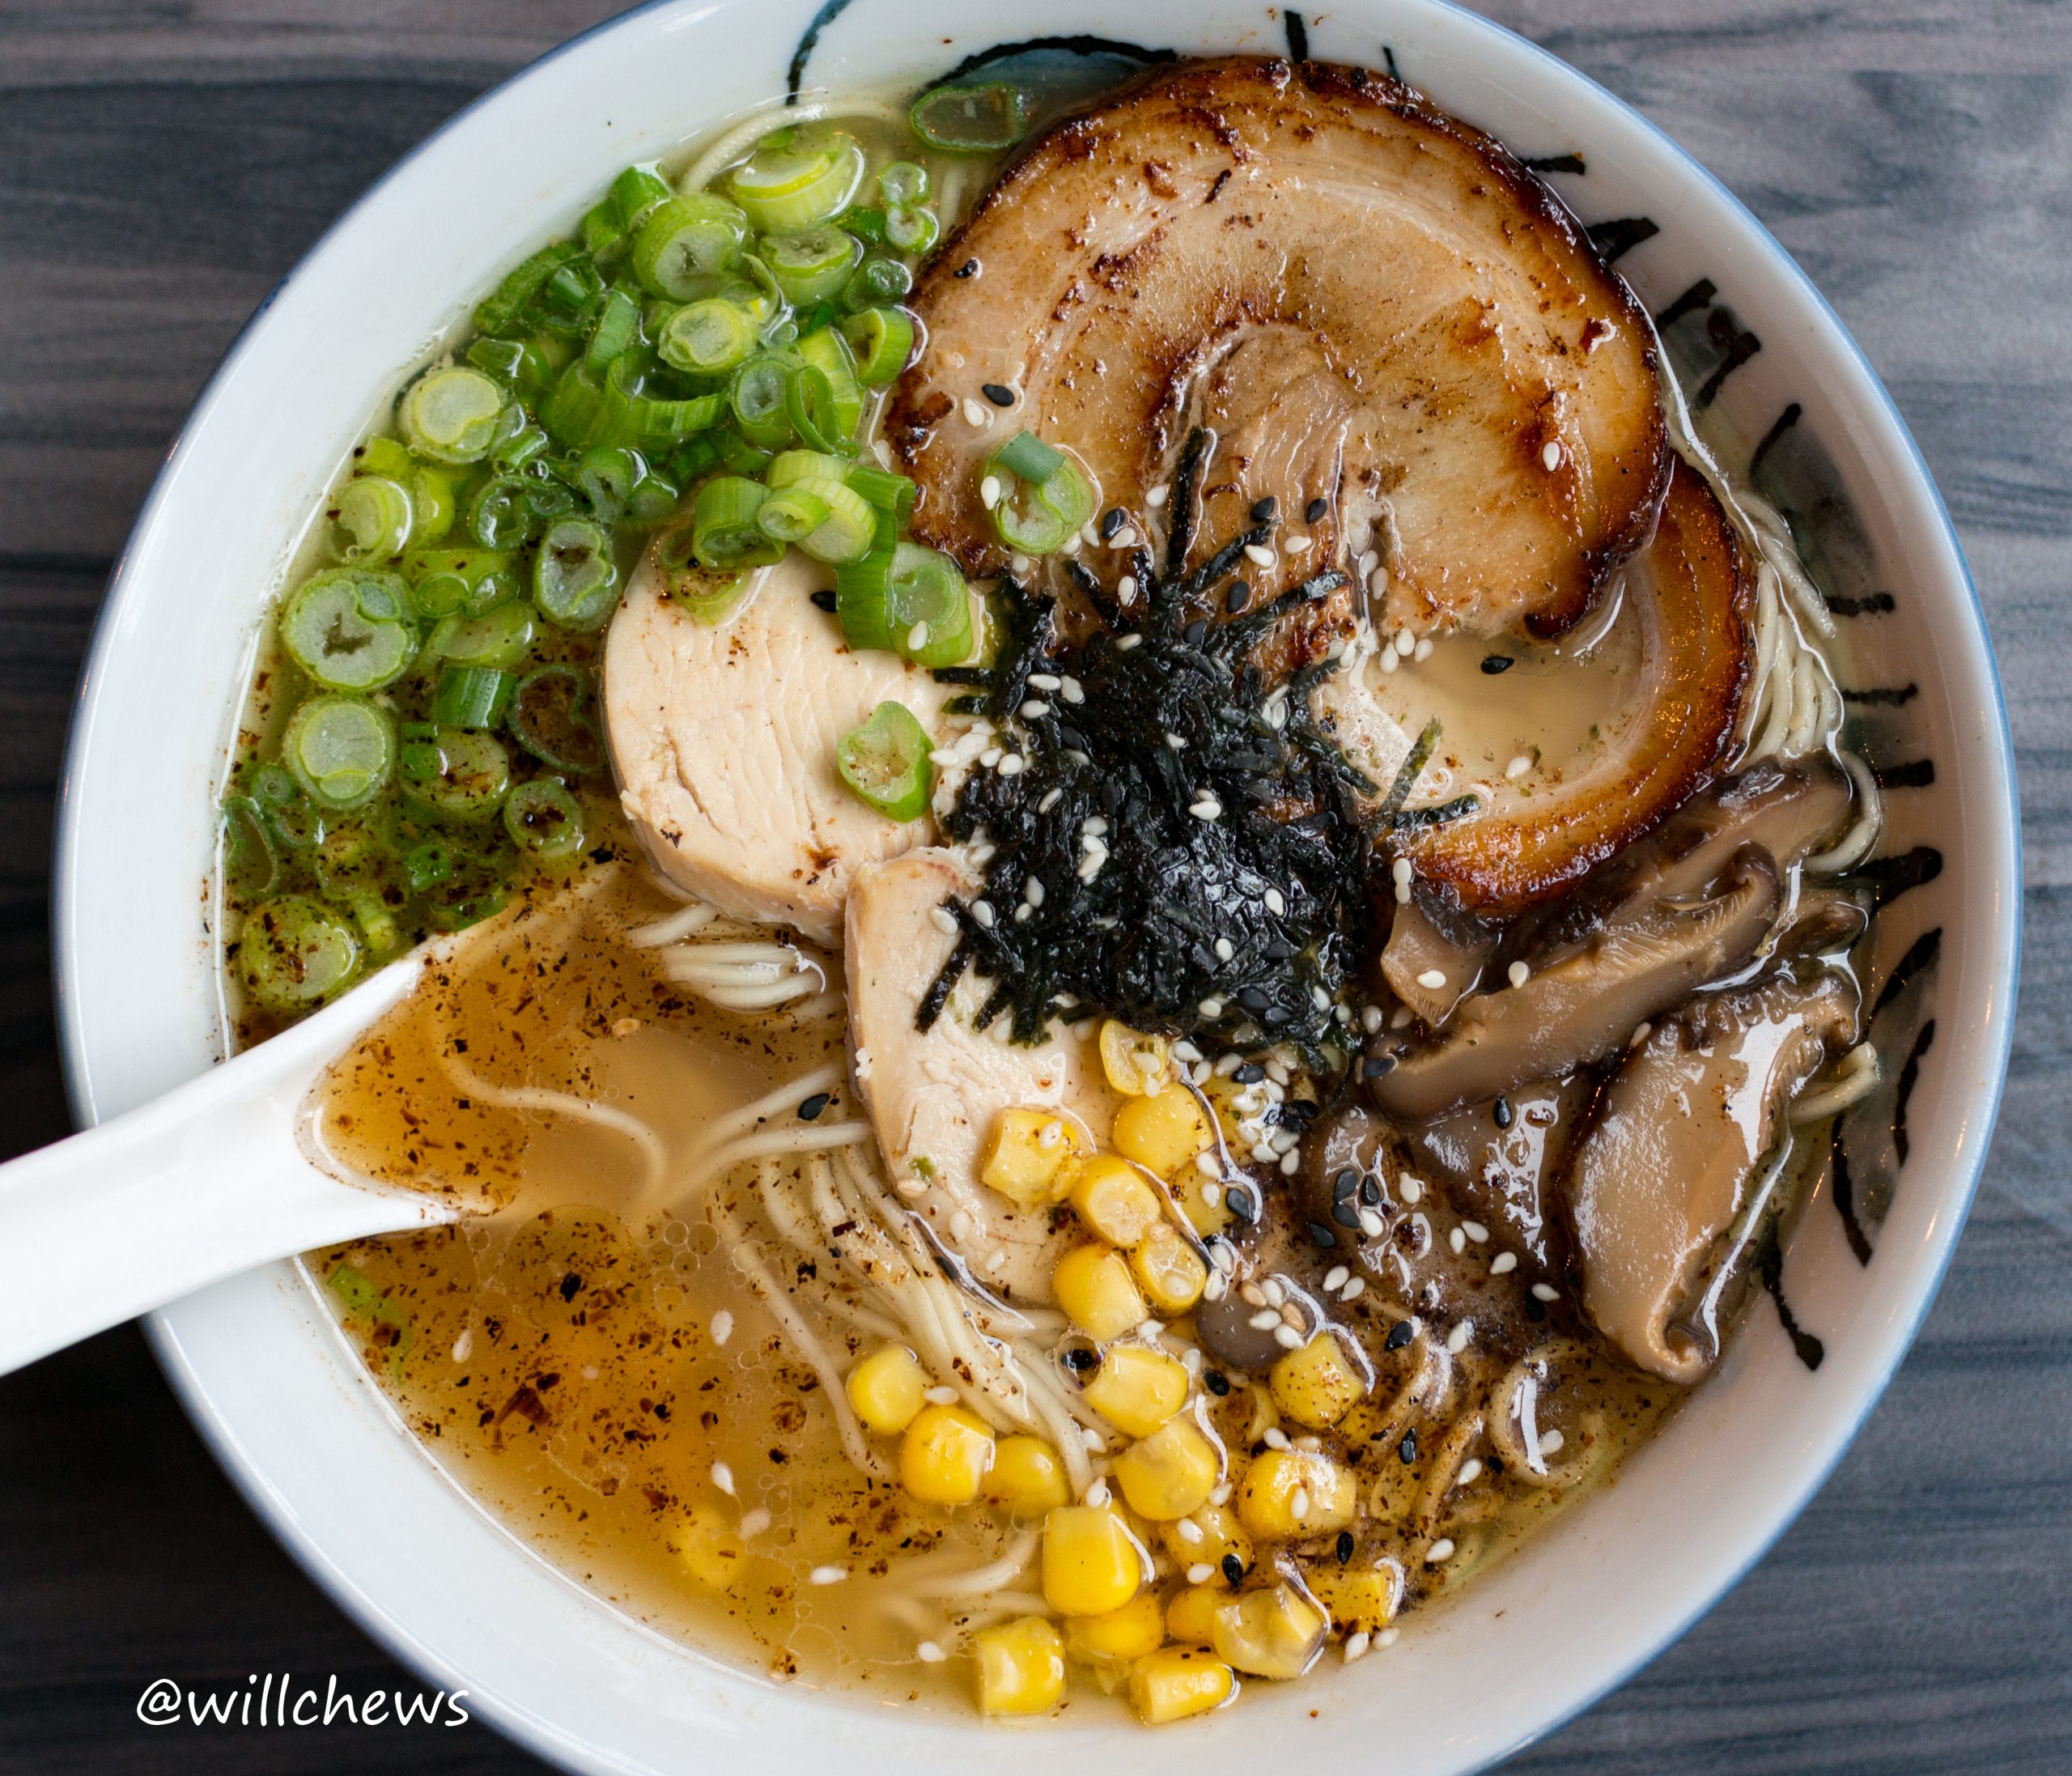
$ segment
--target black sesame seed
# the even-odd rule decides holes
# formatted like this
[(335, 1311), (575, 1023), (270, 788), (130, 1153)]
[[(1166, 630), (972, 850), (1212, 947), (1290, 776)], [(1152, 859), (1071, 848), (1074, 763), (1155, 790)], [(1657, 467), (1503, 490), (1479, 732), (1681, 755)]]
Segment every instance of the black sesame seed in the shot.
[(1358, 1188), (1361, 1175), (1358, 1168), (1348, 1166), (1338, 1172), (1332, 1180), (1332, 1192), (1335, 1200), (1341, 1200), (1350, 1196)]
[(1004, 409), (1013, 406), (1017, 397), (1013, 390), (1002, 385), (990, 382), (982, 385), (982, 392), (993, 405)]
[(1314, 1243), (1320, 1247), (1327, 1250), (1335, 1248), (1338, 1243), (1336, 1235), (1331, 1228), (1316, 1222), (1308, 1223), (1309, 1231)]
[(958, 278), (967, 278), (976, 274), (979, 268), (979, 261), (975, 258), (968, 260), (954, 271), (953, 275)]
[(1271, 1001), (1264, 989), (1255, 986), (1247, 986), (1241, 990), (1238, 996), (1241, 1004), (1255, 1014), (1264, 1015), (1269, 1012)]
[(1096, 793), (1105, 812), (1112, 815), (1120, 806), (1125, 794), (1124, 785), (1118, 780), (1111, 778), (1104, 780)]
[(1204, 1385), (1212, 1394), (1220, 1397), (1226, 1396), (1231, 1389), (1229, 1381), (1220, 1370), (1204, 1370), (1202, 1379)]
[(1480, 669), (1485, 674), (1494, 676), (1508, 670), (1515, 662), (1515, 656), (1493, 653), (1484, 656), (1480, 664)]
[(831, 1096), (830, 1093), (822, 1092), (810, 1096), (799, 1105), (796, 1114), (801, 1120), (811, 1121), (817, 1119), (829, 1106)]
[(1398, 1063), (1398, 1057), (1391, 1053), (1365, 1057), (1362, 1064), (1362, 1077), (1369, 1080), (1378, 1079), (1386, 1076), (1395, 1069)]
[(1359, 1194), (1361, 1203), (1370, 1207), (1378, 1206), (1382, 1200), (1381, 1187), (1377, 1178), (1370, 1174), (1361, 1180)]
[(1500, 1094), (1495, 1101), (1492, 1113), (1496, 1126), (1501, 1130), (1506, 1130), (1513, 1124), (1514, 1113), (1507, 1097)]
[(831, 614), (836, 611), (838, 605), (837, 594), (831, 589), (820, 589), (810, 593), (811, 602), (822, 610)]
[(1221, 1562), (1221, 1570), (1227, 1582), (1234, 1587), (1242, 1583), (1245, 1575), (1245, 1570), (1242, 1561), (1233, 1553), (1225, 1553)]
[(1259, 1083), (1266, 1077), (1263, 1067), (1258, 1063), (1246, 1063), (1236, 1069), (1232, 1077), (1237, 1084), (1246, 1086)]
[(1405, 1464), (1415, 1464), (1418, 1455), (1418, 1447), (1416, 1431), (1413, 1428), (1405, 1434), (1399, 1446), (1399, 1455)]
[(1414, 1324), (1408, 1319), (1398, 1322), (1391, 1327), (1385, 1340), (1385, 1349), (1392, 1352), (1400, 1349), (1409, 1343), (1415, 1336)]
[(1248, 1190), (1233, 1188), (1226, 1190), (1225, 1202), (1234, 1219), (1249, 1224), (1257, 1220), (1259, 1213), (1259, 1206)]
[(1098, 533), (1104, 542), (1111, 540), (1127, 521), (1127, 514), (1121, 508), (1110, 508), (1102, 517)]
[(1357, 1229), (1359, 1224), (1358, 1207), (1350, 1200), (1341, 1200), (1334, 1204), (1331, 1212), (1332, 1220), (1340, 1226), (1350, 1229)]
[(1310, 501), (1305, 511), (1305, 520), (1312, 525), (1318, 523), (1323, 518), (1329, 508), (1327, 500), (1321, 496)]
[(1241, 614), (1249, 605), (1252, 595), (1252, 587), (1246, 582), (1241, 580), (1233, 582), (1225, 593), (1225, 609), (1231, 614)]
[(1196, 618), (1187, 624), (1182, 631), (1182, 639), (1188, 647), (1199, 648), (1205, 639), (1208, 633), (1208, 624), (1206, 619)]
[(1535, 1296), (1527, 1294), (1525, 1302), (1525, 1311), (1528, 1319), (1536, 1324), (1543, 1322), (1547, 1317), (1547, 1306)]
[(1341, 1530), (1338, 1535), (1335, 1546), (1335, 1557), (1340, 1565), (1344, 1566), (1349, 1562), (1355, 1549), (1355, 1539), (1349, 1531)]
[(1273, 496), (1267, 496), (1255, 503), (1250, 510), (1250, 519), (1255, 523), (1265, 523), (1273, 519), (1276, 508), (1276, 501)]

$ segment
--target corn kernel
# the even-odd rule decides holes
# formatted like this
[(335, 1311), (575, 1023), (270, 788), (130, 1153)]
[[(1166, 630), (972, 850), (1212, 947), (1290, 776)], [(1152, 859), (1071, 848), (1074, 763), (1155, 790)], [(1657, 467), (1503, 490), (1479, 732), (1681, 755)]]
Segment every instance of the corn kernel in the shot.
[(1137, 1345), (1119, 1345), (1105, 1351), (1100, 1369), (1083, 1388), (1085, 1401), (1119, 1430), (1132, 1437), (1146, 1437), (1174, 1415), (1186, 1401), (1189, 1384), (1188, 1372), (1179, 1362), (1158, 1351)]
[(1089, 1230), (1112, 1245), (1126, 1247), (1136, 1244), (1162, 1217), (1162, 1207), (1152, 1185), (1127, 1161), (1111, 1154), (1100, 1154), (1076, 1162), (1070, 1174), (1068, 1196), (1076, 1213)]
[(1115, 1019), (1105, 1020), (1099, 1035), (1099, 1053), (1108, 1082), (1116, 1092), (1129, 1098), (1161, 1094), (1171, 1074), (1168, 1046), (1164, 1038), (1138, 1032)]
[(857, 1417), (868, 1430), (883, 1434), (896, 1434), (905, 1430), (923, 1408), (929, 1378), (911, 1351), (901, 1345), (887, 1344), (878, 1348), (852, 1369), (845, 1382), (845, 1391)]
[(1207, 1115), (1190, 1091), (1178, 1088), (1127, 1102), (1116, 1113), (1110, 1139), (1116, 1153), (1161, 1177), (1170, 1177), (1213, 1144), (1214, 1131)]
[(1030, 1617), (984, 1629), (974, 1636), (981, 1709), (986, 1714), (1034, 1714), (1048, 1712), (1063, 1699), (1067, 1679), (1062, 1642), (1055, 1627), (1040, 1617)]
[(1106, 1246), (1086, 1244), (1067, 1252), (1055, 1267), (1051, 1283), (1059, 1303), (1073, 1323), (1097, 1340), (1106, 1342), (1133, 1328), (1148, 1317), (1144, 1301), (1122, 1256)]
[(1068, 1617), (1065, 1634), (1066, 1648), (1073, 1657), (1088, 1663), (1127, 1663), (1157, 1648), (1165, 1641), (1165, 1620), (1156, 1594), (1146, 1589), (1119, 1608), (1098, 1616)]
[(1377, 1634), (1389, 1625), (1399, 1605), (1403, 1584), (1403, 1571), (1394, 1560), (1386, 1558), (1340, 1567), (1335, 1561), (1323, 1561), (1304, 1575), (1311, 1590), (1328, 1610), (1334, 1624), (1341, 1632)]
[(1215, 1570), (1211, 1588), (1228, 1587), (1229, 1582), (1224, 1562), (1233, 1555), (1241, 1568), (1248, 1572), (1255, 1565), (1256, 1547), (1231, 1506), (1204, 1503), (1187, 1515), (1187, 1521), (1201, 1532), (1199, 1540), (1191, 1540), (1182, 1535), (1178, 1522), (1161, 1523), (1159, 1534), (1167, 1553), (1183, 1569), (1205, 1564)]
[(1204, 1505), (1219, 1480), (1221, 1465), (1217, 1450), (1199, 1429), (1187, 1419), (1175, 1417), (1117, 1455), (1113, 1472), (1128, 1505), (1143, 1518), (1158, 1522), (1171, 1521), (1187, 1515)]
[(732, 1524), (729, 1514), (716, 1504), (700, 1503), (691, 1506), (680, 1535), (681, 1559), (698, 1583), (721, 1593), (730, 1591), (738, 1582), (749, 1558), (748, 1551)]
[(1187, 1586), (1175, 1593), (1167, 1605), (1165, 1619), (1166, 1629), (1170, 1638), (1187, 1645), (1206, 1647), (1212, 1644), (1215, 1612), (1229, 1598), (1229, 1591), (1212, 1584)]
[(982, 1161), (981, 1176), (983, 1183), (1025, 1209), (1060, 1200), (1067, 1162), (1084, 1149), (1074, 1124), (1055, 1111), (1012, 1107), (1000, 1113)]
[(1130, 1268), (1151, 1307), (1169, 1319), (1194, 1308), (1204, 1292), (1208, 1274), (1206, 1264), (1192, 1246), (1170, 1223), (1161, 1219), (1135, 1246), (1130, 1253)]
[(1235, 1693), (1236, 1680), (1229, 1668), (1207, 1654), (1191, 1649), (1165, 1648), (1142, 1657), (1132, 1668), (1129, 1693), (1139, 1719), (1149, 1724), (1162, 1724), (1221, 1706)]
[(1250, 1464), (1239, 1487), (1236, 1502), (1242, 1523), (1260, 1540), (1284, 1540), (1333, 1532), (1349, 1525), (1356, 1514), (1357, 1486), (1352, 1475), (1325, 1455), (1292, 1450), (1268, 1449)]
[(1056, 1450), (1048, 1442), (1033, 1435), (1017, 1434), (1001, 1438), (996, 1445), (992, 1465), (983, 1486), (984, 1497), (1004, 1505), (1017, 1518), (1033, 1518), (1070, 1502), (1071, 1493), (1064, 1464)]
[(991, 1430), (975, 1414), (960, 1406), (928, 1405), (910, 1424), (902, 1445), (899, 1466), (901, 1482), (912, 1496), (926, 1502), (950, 1505), (968, 1503), (976, 1498), (994, 1459), (995, 1443)]
[(1365, 1380), (1333, 1332), (1321, 1330), (1306, 1344), (1280, 1357), (1271, 1370), (1270, 1385), (1273, 1399), (1284, 1415), (1312, 1430), (1327, 1430), (1343, 1418), (1366, 1391)]
[(1094, 1506), (1067, 1506), (1052, 1510), (1046, 1517), (1042, 1564), (1042, 1592), (1052, 1607), (1066, 1615), (1098, 1616), (1121, 1608), (1137, 1594), (1144, 1577), (1145, 1557), (1120, 1519), (1111, 1511)]
[(1225, 1186), (1218, 1181), (1204, 1178), (1192, 1168), (1183, 1168), (1178, 1177), (1167, 1183), (1168, 1192), (1196, 1235), (1204, 1239), (1227, 1230), (1233, 1221)]
[(1328, 1621), (1314, 1604), (1294, 1587), (1284, 1582), (1271, 1588), (1248, 1591), (1217, 1608), (1213, 1618), (1212, 1645), (1218, 1657), (1239, 1672), (1284, 1680), (1299, 1676), (1314, 1659), (1327, 1632)]

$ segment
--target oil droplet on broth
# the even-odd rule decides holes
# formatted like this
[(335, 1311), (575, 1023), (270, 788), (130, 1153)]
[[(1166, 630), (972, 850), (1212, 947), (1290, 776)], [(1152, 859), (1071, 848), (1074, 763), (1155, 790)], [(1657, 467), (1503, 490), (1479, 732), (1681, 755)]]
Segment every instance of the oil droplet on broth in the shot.
[[(916, 1505), (846, 1459), (821, 1379), (796, 1352), (707, 1217), (711, 1192), (737, 1199), (760, 1182), (752, 1166), (707, 1184), (687, 1166), (714, 1121), (842, 1053), (839, 1018), (788, 1030), (782, 1017), (734, 1018), (703, 1005), (669, 982), (656, 952), (630, 946), (625, 932), (677, 909), (626, 867), (489, 928), (340, 1060), (322, 1095), (325, 1146), (339, 1165), (388, 1184), (452, 1191), (495, 1205), (453, 1227), (354, 1243), (311, 1258), (320, 1280), (348, 1265), (386, 1298), (382, 1324), (346, 1319), (372, 1371), (435, 1456), (554, 1562), (631, 1613), (751, 1668), (814, 1684), (964, 1698), (961, 1670), (919, 1662), (911, 1611), (877, 1585), (897, 1557), (976, 1565), (998, 1553), (1000, 1527)], [(643, 1145), (545, 1094), (560, 1094), (640, 1120), (660, 1148), (659, 1191)], [(746, 1257), (780, 1277), (796, 1253), (751, 1248)], [(830, 1356), (841, 1370), (872, 1341), (860, 1332)], [(844, 1568), (851, 1579), (816, 1587), (810, 1574)]]

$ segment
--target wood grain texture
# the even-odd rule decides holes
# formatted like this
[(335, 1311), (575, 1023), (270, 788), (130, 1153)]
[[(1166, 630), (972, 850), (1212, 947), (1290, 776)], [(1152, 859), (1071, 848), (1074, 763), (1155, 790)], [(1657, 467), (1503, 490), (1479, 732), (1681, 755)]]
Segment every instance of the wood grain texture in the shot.
[[(2027, 836), (2027, 954), (2010, 1089), (1981, 1200), (1923, 1336), (1861, 1440), (1799, 1524), (1721, 1607), (1643, 1675), (1511, 1767), (1601, 1776), (2047, 1776), (2072, 1770), (2072, 703), (2059, 682), (2072, 482), (2066, 346), (2072, 325), (2072, 7), (2042, 0), (1522, 0), (1489, 9), (1634, 103), (1696, 152), (1752, 206), (1823, 287), (1894, 391), (1950, 500), (1987, 604), (2012, 708)], [(49, 838), (68, 703), (108, 568), (183, 413), (251, 310), (339, 210), (410, 144), (483, 87), (612, 9), (583, 0), (6, 0), (0, 11), (0, 1153), (23, 1150), (63, 1131), (45, 950)], [(304, 1579), (249, 1516), (177, 1411), (134, 1330), (121, 1331), (0, 1383), (0, 1773), (134, 1772), (514, 1771), (538, 1767), (483, 1730), (146, 1731), (132, 1710), (151, 1678), (229, 1685), (262, 1668), (338, 1676), (344, 1687), (414, 1686)]]

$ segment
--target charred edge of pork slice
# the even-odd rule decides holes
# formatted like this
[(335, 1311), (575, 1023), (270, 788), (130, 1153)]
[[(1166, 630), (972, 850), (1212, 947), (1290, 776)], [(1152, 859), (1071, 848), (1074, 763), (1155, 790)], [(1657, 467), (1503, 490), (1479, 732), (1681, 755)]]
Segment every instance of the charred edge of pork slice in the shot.
[[(1571, 888), (1596, 866), (1650, 832), (1710, 784), (1732, 754), (1752, 672), (1756, 580), (1751, 560), (1719, 501), (1701, 474), (1676, 457), (1668, 494), (1645, 561), (1658, 608), (1652, 618), (1663, 656), (1655, 662), (1652, 706), (1622, 742), (1628, 767), (1612, 782), (1586, 776), (1570, 793), (1543, 792), (1492, 812), (1397, 835), (1395, 846), (1422, 879), (1449, 890), (1467, 909), (1490, 918), (1513, 916)], [(1638, 584), (1629, 581), (1628, 597), (1642, 595)]]
[[(1283, 98), (1295, 81), (1318, 100), (1384, 113), (1467, 153), (1534, 225), (1548, 230), (1574, 261), (1582, 286), (1633, 335), (1650, 394), (1648, 432), (1621, 518), (1583, 556), (1586, 574), (1567, 596), (1528, 611), (1525, 627), (1539, 640), (1564, 634), (1598, 605), (1609, 576), (1647, 543), (1671, 482), (1673, 457), (1658, 398), (1659, 349), (1649, 313), (1557, 194), (1497, 138), (1441, 110), (1419, 91), (1395, 78), (1354, 65), (1232, 56), (1150, 70), (1033, 138), (923, 269), (911, 303), (927, 322), (940, 304), (970, 294), (973, 285), (960, 274), (975, 258), (983, 260), (987, 236), (996, 226), (1016, 227), (1015, 212), (1034, 187), (1098, 153), (1106, 136), (1127, 128), (1126, 113), (1164, 98), (1191, 113), (1199, 130), (1244, 156), (1243, 138), (1220, 113), (1233, 100), (1257, 104)], [(956, 410), (953, 398), (930, 376), (925, 351), (894, 386), (884, 433), (922, 488), (915, 520), (916, 535), (953, 555), (975, 578), (1005, 571), (1009, 553), (991, 533), (970, 490), (947, 486), (929, 472), (930, 446), (937, 427)], [(1105, 488), (1106, 503), (1134, 507), (1144, 488)], [(1174, 361), (1189, 356), (1199, 342), (1174, 342)], [(1044, 324), (1062, 323), (1071, 289)], [(1149, 480), (1153, 442), (1149, 423), (1144, 447)]]

